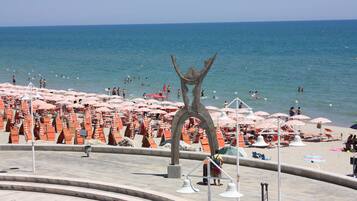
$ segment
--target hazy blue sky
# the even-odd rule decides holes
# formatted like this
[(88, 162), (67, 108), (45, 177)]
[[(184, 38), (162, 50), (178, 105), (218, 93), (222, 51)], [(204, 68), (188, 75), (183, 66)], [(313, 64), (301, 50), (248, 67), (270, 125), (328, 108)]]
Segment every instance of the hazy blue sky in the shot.
[(174, 23), (197, 22), (219, 22), (258, 21), (293, 20), (345, 19), (357, 19), (357, 0), (0, 0), (0, 26), (56, 25), (99, 24), (121, 24), (154, 23)]

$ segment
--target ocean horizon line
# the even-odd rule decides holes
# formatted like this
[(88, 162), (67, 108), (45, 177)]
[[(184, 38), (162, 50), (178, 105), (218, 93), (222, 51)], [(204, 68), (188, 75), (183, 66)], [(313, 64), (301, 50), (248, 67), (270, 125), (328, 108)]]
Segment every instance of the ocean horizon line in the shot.
[(279, 23), (310, 22), (331, 22), (352, 21), (357, 21), (357, 19), (312, 19), (308, 20), (302, 19), (301, 20), (297, 19), (292, 19), (294, 20), (265, 20), (243, 21), (229, 21), (207, 22), (175, 22), (169, 23), (171, 22), (165, 23), (167, 22), (159, 23), (130, 23), (124, 24), (126, 23), (120, 24), (72, 24), (74, 25), (69, 24), (49, 25), (13, 25), (15, 26), (9, 25), (4, 25), (6, 26), (0, 25), (0, 28), (27, 28), (48, 27), (89, 27), (110, 26), (135, 26), (156, 25), (182, 25), (189, 24), (187, 25), (194, 24), (243, 24), (248, 23), (246, 24), (255, 23)]

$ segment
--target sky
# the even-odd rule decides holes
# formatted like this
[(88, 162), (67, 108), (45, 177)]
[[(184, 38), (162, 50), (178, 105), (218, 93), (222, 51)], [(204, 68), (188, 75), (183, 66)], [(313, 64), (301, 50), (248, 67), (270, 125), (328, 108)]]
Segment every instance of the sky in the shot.
[(357, 0), (0, 0), (0, 26), (37, 26), (60, 25), (84, 25), (117, 24), (145, 24), (170, 23), (222, 22), (270, 21), (301, 20), (357, 19)]

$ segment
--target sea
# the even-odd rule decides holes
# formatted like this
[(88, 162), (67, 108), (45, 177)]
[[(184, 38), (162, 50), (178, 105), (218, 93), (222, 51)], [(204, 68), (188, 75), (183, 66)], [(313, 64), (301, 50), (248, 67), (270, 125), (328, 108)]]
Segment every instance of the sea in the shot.
[[(203, 82), (204, 96), (201, 101), (206, 105), (223, 107), (225, 101), (230, 102), (237, 96), (256, 111), (263, 110), (271, 113), (278, 112), (288, 112), (290, 107), (301, 107), (303, 114), (313, 117), (327, 117), (336, 125), (350, 126), (357, 116), (357, 20), (347, 20), (345, 21), (317, 21), (271, 22), (213, 23), (175, 24), (72, 26), (24, 27), (0, 27), (0, 82), (11, 82), (13, 73), (18, 84), (27, 85), (30, 81), (37, 86), (41, 77), (46, 79), (48, 88), (61, 89), (70, 89), (87, 92), (106, 93), (105, 88), (119, 87), (126, 90), (126, 98), (142, 97), (144, 93), (156, 93), (162, 90), (164, 84), (170, 85), (171, 91), (169, 100), (178, 101), (177, 91), (180, 87), (179, 79), (171, 63), (170, 55), (175, 55), (182, 72), (185, 73), (190, 66), (200, 70), (204, 65), (204, 60), (217, 53), (217, 58)], [(257, 99), (252, 96), (252, 91), (257, 91)], [(298, 92), (298, 87), (303, 87), (303, 93)], [(130, 83), (124, 83), (127, 78), (132, 79)]]

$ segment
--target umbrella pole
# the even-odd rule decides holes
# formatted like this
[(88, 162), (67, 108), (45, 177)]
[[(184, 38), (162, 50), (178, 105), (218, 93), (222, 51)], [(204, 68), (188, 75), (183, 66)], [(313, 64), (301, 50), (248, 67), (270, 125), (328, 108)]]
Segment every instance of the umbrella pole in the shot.
[(281, 164), (280, 149), (280, 118), (278, 118), (278, 201), (282, 200), (281, 199)]
[[(240, 188), (240, 178), (239, 157), (240, 159), (239, 152), (239, 139), (240, 127), (238, 123), (238, 110), (239, 106), (238, 103), (238, 99), (236, 99), (236, 138), (237, 154), (236, 164), (237, 166), (237, 182), (236, 180), (237, 186), (236, 184), (237, 188), (237, 192), (239, 192)], [(237, 200), (239, 201), (240, 199), (240, 197), (238, 197)]]

